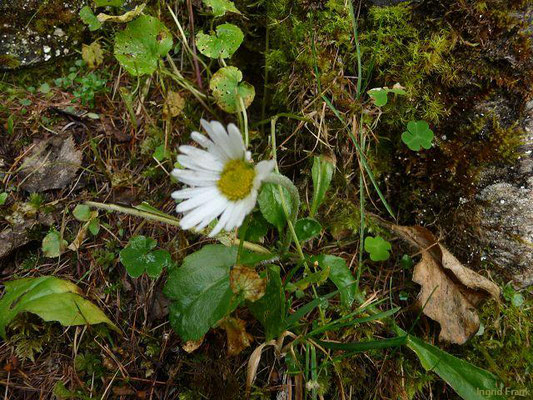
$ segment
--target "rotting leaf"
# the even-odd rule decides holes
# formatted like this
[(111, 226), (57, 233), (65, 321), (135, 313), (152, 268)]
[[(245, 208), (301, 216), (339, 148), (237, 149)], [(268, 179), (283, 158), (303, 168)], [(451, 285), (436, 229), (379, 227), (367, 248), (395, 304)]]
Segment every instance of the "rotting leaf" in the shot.
[(242, 82), (242, 72), (237, 68), (233, 66), (220, 68), (212, 77), (210, 83), (210, 88), (219, 107), (223, 110), (229, 113), (236, 113), (241, 111), (241, 98), (245, 108), (247, 108), (252, 102), (255, 96), (255, 90), (253, 86), (246, 82)]
[(220, 327), (226, 331), (227, 337), (227, 343), (228, 355), (233, 356), (240, 354), (245, 348), (250, 346), (254, 338), (246, 331), (245, 326), (245, 321), (241, 319), (234, 317), (225, 317), (220, 323)]
[(67, 245), (67, 242), (62, 238), (60, 233), (55, 230), (51, 230), (45, 237), (42, 242), (42, 248), (43, 254), (47, 257), (52, 258), (56, 258), (60, 256), (64, 252)]
[(204, 339), (203, 335), (200, 339), (196, 340), (190, 340), (185, 342), (182, 346), (183, 350), (189, 354), (193, 352), (199, 348), (202, 344)]
[(227, 23), (217, 26), (216, 30), (216, 34), (204, 34), (203, 32), (199, 32), (196, 37), (196, 44), (200, 52), (208, 57), (216, 59), (221, 58), (228, 58), (232, 56), (242, 43), (244, 35), (240, 28), (232, 24)]
[(230, 286), (233, 292), (238, 295), (242, 295), (244, 299), (253, 302), (259, 300), (265, 294), (266, 284), (266, 279), (260, 277), (254, 268), (247, 267), (242, 265), (237, 265), (230, 271)]
[(124, 23), (129, 22), (138, 17), (142, 12), (146, 5), (145, 3), (135, 7), (133, 10), (127, 12), (122, 15), (110, 15), (103, 13), (99, 13), (97, 17), (98, 21), (103, 22), (111, 22)]
[(419, 263), (414, 266), (413, 281), (421, 285), (421, 290), (418, 297), (419, 306), (423, 306), (423, 313), (440, 324), (441, 330), (439, 337), (440, 340), (458, 344), (463, 344), (479, 330), (480, 322), (476, 307), (481, 301), (489, 297), (499, 300), (500, 296), (500, 290), (498, 286), (486, 278), (464, 266), (443, 246), (438, 241), (428, 229), (418, 226), (409, 227), (392, 225), (392, 230), (405, 240), (421, 250), (422, 258)]
[(22, 165), (20, 174), (22, 179), (20, 186), (23, 190), (33, 193), (56, 189), (61, 189), (68, 185), (76, 176), (76, 174), (81, 165), (82, 156), (82, 152), (76, 148), (73, 138), (69, 136), (65, 138), (60, 136), (56, 136), (39, 141), (33, 145), (30, 153), (25, 157)]
[(82, 58), (88, 65), (92, 69), (98, 67), (103, 61), (103, 52), (101, 47), (99, 43), (96, 41), (89, 45), (83, 44), (82, 47)]
[(180, 94), (180, 93), (169, 90), (166, 95), (165, 102), (163, 108), (163, 114), (164, 118), (175, 117), (181, 114), (185, 106), (185, 100)]

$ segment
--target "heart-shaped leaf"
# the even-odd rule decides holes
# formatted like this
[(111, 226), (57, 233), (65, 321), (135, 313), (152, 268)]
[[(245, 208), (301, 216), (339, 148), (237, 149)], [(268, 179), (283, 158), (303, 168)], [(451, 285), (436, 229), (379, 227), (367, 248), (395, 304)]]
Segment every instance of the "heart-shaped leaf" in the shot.
[(203, 0), (205, 5), (212, 8), (212, 12), (215, 17), (223, 16), (227, 12), (231, 12), (241, 14), (239, 10), (235, 6), (233, 2), (229, 0)]
[(20, 313), (27, 312), (36, 314), (46, 321), (57, 321), (66, 326), (106, 323), (113, 329), (120, 332), (118, 328), (112, 323), (98, 307), (81, 296), (81, 289), (72, 283), (52, 276), (44, 276), (36, 278), (26, 278), (5, 282), (6, 291), (0, 302), (0, 336), (5, 339), (6, 335), (5, 327)]
[(369, 253), (372, 261), (384, 261), (388, 259), (390, 255), (389, 252), (391, 249), (391, 244), (380, 236), (372, 237), (369, 236), (365, 238), (364, 247), (365, 251)]
[(429, 128), (429, 124), (425, 121), (422, 120), (418, 121), (410, 121), (407, 125), (407, 131), (403, 132), (401, 137), (403, 142), (413, 151), (418, 151), (422, 148), (428, 149), (431, 148), (432, 142), (434, 135), (433, 131)]
[(157, 243), (154, 239), (143, 236), (135, 236), (130, 239), (128, 244), (120, 253), (120, 260), (125, 267), (128, 273), (131, 277), (136, 278), (146, 271), (149, 277), (156, 278), (160, 275), (163, 269), (171, 264), (171, 257), (167, 250), (159, 250), (151, 251), (156, 247)]
[(221, 109), (229, 113), (236, 113), (241, 111), (241, 98), (246, 109), (252, 102), (255, 96), (255, 90), (253, 86), (246, 82), (242, 82), (242, 72), (237, 68), (232, 66), (220, 68), (212, 77), (210, 83), (210, 87), (217, 103)]
[(140, 17), (128, 23), (125, 29), (115, 35), (115, 41), (114, 52), (115, 56), (122, 66), (132, 75), (136, 76), (148, 74), (152, 74), (156, 69), (160, 58), (166, 55), (172, 47), (173, 43), (172, 37), (166, 26), (156, 18), (142, 14)]
[(196, 37), (196, 43), (198, 48), (201, 53), (211, 58), (217, 59), (218, 58), (228, 58), (232, 56), (239, 47), (243, 40), (244, 35), (240, 28), (232, 24), (227, 23), (218, 26), (216, 29), (216, 34), (204, 34), (203, 32), (199, 32)]
[(303, 218), (296, 221), (295, 226), (295, 230), (299, 241), (304, 242), (320, 234), (322, 230), (322, 226), (318, 221), (313, 218)]

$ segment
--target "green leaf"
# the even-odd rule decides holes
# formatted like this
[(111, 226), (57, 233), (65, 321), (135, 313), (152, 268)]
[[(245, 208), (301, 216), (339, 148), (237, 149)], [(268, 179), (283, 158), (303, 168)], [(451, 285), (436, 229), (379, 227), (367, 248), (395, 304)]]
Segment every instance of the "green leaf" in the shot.
[(338, 289), (340, 294), (341, 302), (343, 306), (350, 307), (354, 300), (357, 288), (355, 284), (356, 282), (344, 259), (340, 257), (329, 255), (312, 256), (310, 260), (313, 263), (318, 263), (319, 267), (323, 269), (328, 268), (330, 269), (329, 278), (335, 285)]
[(386, 90), (382, 88), (375, 88), (373, 89), (372, 89), (367, 92), (374, 102), (375, 106), (381, 107), (387, 104), (388, 100), (388, 94)]
[(157, 161), (161, 162), (166, 159), (170, 159), (172, 156), (172, 154), (168, 148), (165, 148), (165, 146), (166, 145), (162, 144), (156, 148), (153, 154), (153, 156)]
[(60, 233), (54, 230), (48, 233), (45, 237), (42, 242), (42, 250), (45, 256), (51, 258), (57, 258), (62, 254), (66, 247), (68, 243), (62, 239)]
[(95, 7), (104, 7), (109, 6), (116, 7), (120, 7), (123, 5), (124, 1), (125, 0), (94, 0), (94, 3)]
[[(267, 234), (269, 226), (268, 222), (265, 219), (259, 211), (252, 214), (247, 228), (245, 234), (244, 240), (252, 242), (258, 242)], [(239, 238), (242, 238), (243, 229), (239, 229)]]
[(236, 113), (242, 110), (240, 100), (241, 98), (246, 109), (252, 102), (255, 96), (255, 90), (253, 86), (246, 82), (242, 82), (242, 72), (237, 68), (233, 66), (220, 68), (212, 77), (210, 83), (210, 88), (219, 107), (223, 110), (229, 113)]
[(48, 83), (44, 83), (42, 84), (41, 84), (38, 90), (42, 93), (45, 94), (49, 93), (51, 89), (49, 84)]
[(115, 56), (122, 66), (133, 76), (138, 76), (148, 74), (152, 74), (156, 69), (160, 58), (167, 55), (173, 44), (173, 40), (170, 31), (157, 18), (145, 15), (141, 15), (136, 19), (128, 23), (125, 29), (115, 35), (115, 39), (114, 52)]
[(318, 221), (313, 218), (303, 218), (296, 221), (295, 226), (295, 230), (299, 241), (304, 242), (320, 234), (322, 230), (322, 226)]
[(6, 291), (0, 302), (0, 336), (5, 339), (6, 335), (5, 327), (20, 313), (27, 312), (36, 314), (46, 321), (57, 321), (66, 326), (105, 323), (115, 330), (120, 332), (116, 326), (112, 323), (98, 307), (81, 296), (81, 289), (73, 283), (50, 276), (44, 276), (36, 278), (26, 278), (5, 282)]
[(231, 12), (241, 14), (239, 10), (235, 6), (233, 2), (229, 0), (203, 0), (205, 5), (212, 8), (212, 12), (215, 17), (223, 16), (227, 12)]
[(73, 211), (73, 215), (77, 220), (85, 222), (90, 220), (91, 218), (91, 212), (90, 207), (84, 204), (78, 204)]
[[(272, 184), (264, 184), (258, 197), (258, 201), (261, 212), (266, 220), (277, 228), (281, 233), (286, 223), (286, 219), (282, 204), (281, 197), (278, 185)], [(282, 191), (289, 214), (291, 213), (290, 194), (286, 188), (282, 188)]]
[(369, 236), (365, 238), (364, 247), (365, 251), (369, 253), (372, 261), (384, 261), (388, 259), (390, 255), (389, 252), (391, 249), (391, 244), (385, 240), (381, 236), (371, 237)]
[(302, 291), (306, 289), (313, 284), (320, 284), (327, 280), (329, 276), (330, 271), (330, 267), (326, 267), (318, 271), (310, 274), (299, 280), (294, 283), (290, 282), (286, 284), (286, 289), (291, 292), (295, 292)]
[(172, 302), (170, 308), (170, 321), (173, 328), (184, 341), (200, 339), (209, 329), (221, 319), (230, 313), (238, 305), (232, 302), (233, 294), (230, 285), (230, 267), (236, 263), (237, 247), (227, 247), (223, 245), (206, 245), (200, 250), (186, 257), (181, 267), (173, 269), (164, 288), (164, 293)]
[(100, 229), (100, 222), (98, 218), (92, 218), (88, 224), (88, 228), (92, 235), (96, 236), (99, 233)]
[(88, 25), (89, 30), (92, 31), (98, 30), (102, 25), (102, 24), (97, 18), (89, 6), (85, 6), (80, 10), (79, 15), (81, 19), (84, 24)]
[(310, 211), (310, 216), (314, 216), (318, 208), (322, 203), (324, 201), (325, 195), (330, 185), (333, 174), (335, 169), (335, 165), (329, 157), (321, 156), (315, 156), (313, 162), (312, 170), (313, 190), (313, 198)]
[(7, 192), (3, 192), (1, 193), (0, 194), (0, 206), (4, 205), (8, 197), (8, 193)]
[(422, 148), (428, 149), (431, 148), (433, 137), (434, 139), (434, 134), (426, 121), (421, 120), (419, 121), (410, 121), (407, 125), (407, 131), (403, 132), (401, 136), (402, 141), (413, 151), (418, 151)]
[(407, 340), (407, 346), (416, 353), (422, 365), (426, 371), (433, 371), (453, 388), (463, 399), (470, 400), (489, 400), (504, 399), (505, 397), (498, 394), (501, 387), (499, 379), (489, 372), (473, 365), (450, 354), (415, 337), (408, 335)]
[(325, 348), (335, 350), (340, 350), (354, 352), (362, 352), (367, 351), (401, 346), (406, 343), (406, 337), (404, 336), (394, 338), (372, 341), (365, 341), (349, 343), (328, 342), (317, 340), (317, 344), (318, 343)]
[(220, 58), (228, 58), (232, 56), (242, 43), (244, 35), (240, 28), (232, 24), (227, 23), (219, 25), (216, 29), (216, 34), (204, 34), (203, 32), (199, 32), (196, 37), (196, 43), (198, 48), (201, 53), (211, 58), (217, 59)]
[(254, 302), (248, 302), (247, 305), (254, 317), (262, 324), (265, 329), (266, 342), (279, 336), (286, 328), (286, 300), (280, 275), (280, 267), (275, 265), (269, 265), (266, 269), (266, 276), (268, 281), (265, 293), (260, 299)]
[(146, 271), (149, 277), (156, 278), (161, 274), (162, 270), (170, 265), (172, 260), (167, 250), (161, 250), (151, 251), (156, 247), (157, 243), (154, 239), (143, 236), (135, 236), (130, 239), (128, 244), (119, 254), (120, 260), (125, 267), (128, 273), (131, 277), (136, 278)]

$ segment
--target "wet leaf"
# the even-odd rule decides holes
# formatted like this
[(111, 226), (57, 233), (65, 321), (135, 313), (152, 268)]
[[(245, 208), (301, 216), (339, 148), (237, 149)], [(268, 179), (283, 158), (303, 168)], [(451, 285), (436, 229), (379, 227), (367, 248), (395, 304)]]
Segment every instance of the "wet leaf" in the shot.
[(215, 17), (223, 16), (227, 12), (231, 12), (241, 14), (239, 10), (235, 6), (233, 2), (229, 0), (203, 0), (204, 4), (212, 9), (212, 12)]
[(422, 252), (422, 258), (419, 263), (414, 266), (413, 281), (422, 286), (418, 298), (418, 303), (423, 309), (423, 313), (441, 325), (440, 340), (459, 344), (463, 344), (479, 330), (480, 322), (476, 309), (477, 305), (484, 299), (492, 297), (498, 300), (500, 296), (500, 289), (493, 282), (462, 265), (445, 247), (439, 244), (437, 239), (425, 228), (416, 226), (408, 227), (393, 225), (392, 229), (404, 239), (413, 245)]
[(355, 294), (357, 289), (355, 284), (356, 282), (344, 259), (340, 257), (322, 254), (324, 255), (314, 256), (309, 260), (313, 263), (317, 263), (321, 269), (329, 268), (330, 270), (328, 278), (333, 282), (338, 289), (340, 294), (341, 302), (345, 307), (350, 307), (355, 298)]
[(161, 274), (162, 270), (170, 265), (172, 261), (169, 252), (165, 250), (152, 250), (156, 247), (157, 243), (154, 239), (140, 235), (130, 238), (128, 244), (124, 249), (119, 252), (120, 260), (125, 267), (128, 273), (131, 277), (136, 278), (146, 272), (149, 277), (156, 278)]
[(226, 331), (227, 337), (227, 343), (228, 355), (233, 356), (240, 354), (245, 348), (250, 346), (253, 340), (253, 338), (250, 334), (246, 332), (245, 325), (246, 327), (245, 321), (238, 318), (231, 317), (227, 317), (221, 321), (220, 326), (222, 328)]
[(238, 68), (231, 66), (220, 68), (212, 77), (210, 83), (210, 88), (216, 101), (218, 106), (223, 110), (229, 113), (236, 113), (241, 111), (241, 98), (246, 109), (252, 102), (255, 96), (255, 90), (253, 86), (246, 82), (242, 82), (242, 73)]
[(221, 58), (228, 58), (232, 56), (242, 43), (244, 35), (240, 28), (232, 24), (227, 23), (217, 26), (216, 30), (216, 34), (204, 34), (203, 32), (199, 32), (196, 37), (196, 44), (200, 52), (208, 57), (216, 59)]
[(92, 31), (98, 30), (102, 25), (102, 24), (97, 18), (89, 6), (85, 6), (80, 10), (79, 15), (81, 19), (84, 24), (88, 25), (89, 30)]
[(422, 148), (426, 149), (430, 149), (432, 145), (432, 141), (434, 137), (433, 131), (429, 127), (428, 122), (421, 120), (419, 121), (410, 121), (407, 125), (407, 131), (403, 132), (401, 137), (403, 142), (413, 151), (418, 151)]
[(121, 15), (110, 15), (103, 13), (99, 13), (97, 17), (98, 21), (103, 22), (109, 22), (124, 23), (129, 22), (140, 16), (146, 5), (147, 4), (142, 4), (137, 6), (132, 10), (125, 13)]
[(99, 43), (95, 41), (89, 45), (83, 44), (82, 47), (82, 58), (88, 65), (92, 69), (98, 67), (103, 61), (103, 52), (101, 47)]
[[(278, 186), (273, 184), (264, 184), (262, 187), (258, 197), (258, 201), (261, 213), (268, 222), (275, 226), (281, 233), (286, 223), (286, 219), (282, 204), (280, 192)], [(291, 212), (290, 194), (286, 188), (281, 188), (289, 216)]]
[(53, 230), (46, 235), (42, 242), (42, 248), (43, 254), (47, 257), (52, 258), (56, 258), (60, 256), (65, 250), (68, 243), (63, 239), (58, 231)]
[(4, 282), (6, 289), (5, 293), (0, 302), (0, 336), (5, 339), (6, 335), (5, 327), (20, 313), (29, 312), (37, 315), (46, 321), (57, 321), (66, 326), (105, 323), (115, 330), (120, 332), (117, 327), (113, 324), (97, 306), (82, 297), (81, 289), (71, 282), (49, 276), (34, 278), (26, 278)]
[(125, 29), (115, 35), (115, 41), (114, 52), (115, 56), (122, 66), (132, 75), (136, 76), (148, 74), (152, 74), (156, 69), (160, 58), (166, 56), (173, 44), (173, 40), (171, 34), (165, 26), (157, 18), (149, 16), (143, 15), (128, 23)]
[(230, 271), (230, 285), (233, 293), (243, 297), (246, 300), (253, 302), (258, 300), (265, 294), (266, 284), (266, 279), (261, 278), (254, 268), (247, 267), (242, 265), (237, 265)]
[(169, 90), (166, 95), (165, 102), (163, 108), (163, 114), (164, 118), (175, 117), (181, 114), (185, 106), (185, 100), (180, 94), (180, 93)]
[(373, 237), (367, 236), (364, 242), (364, 247), (365, 251), (369, 253), (372, 261), (383, 261), (387, 260), (390, 256), (389, 251), (391, 250), (391, 246), (389, 242), (388, 242), (380, 236)]
[(311, 239), (316, 236), (320, 234), (322, 230), (322, 226), (318, 221), (313, 218), (303, 218), (296, 221), (295, 226), (295, 230), (299, 241), (304, 242)]
[(333, 174), (335, 170), (335, 161), (329, 157), (321, 155), (322, 156), (315, 156), (313, 162), (312, 170), (313, 190), (313, 198), (310, 211), (310, 216), (313, 217), (321, 204), (323, 203), (326, 193), (330, 185)]

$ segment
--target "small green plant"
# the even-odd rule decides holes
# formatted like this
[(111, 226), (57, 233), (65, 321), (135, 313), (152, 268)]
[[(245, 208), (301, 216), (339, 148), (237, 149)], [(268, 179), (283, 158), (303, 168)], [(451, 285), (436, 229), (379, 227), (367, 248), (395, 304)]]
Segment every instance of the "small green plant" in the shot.
[(163, 270), (171, 265), (171, 258), (169, 252), (165, 250), (154, 250), (158, 242), (151, 238), (143, 236), (135, 236), (130, 239), (128, 244), (124, 249), (120, 251), (120, 260), (125, 267), (129, 275), (134, 278), (137, 278), (145, 272), (151, 278), (158, 278)]
[(413, 151), (420, 151), (422, 148), (427, 149), (431, 148), (434, 136), (433, 131), (429, 128), (429, 124), (425, 121), (421, 120), (419, 121), (410, 121), (407, 125), (407, 131), (404, 132), (401, 137), (402, 141)]
[(364, 242), (364, 247), (365, 251), (369, 253), (372, 261), (383, 261), (387, 260), (390, 256), (391, 244), (384, 239), (380, 236), (373, 237), (367, 236)]
[(52, 258), (56, 258), (60, 256), (65, 250), (67, 245), (67, 241), (62, 238), (61, 233), (54, 229), (53, 228), (43, 239), (42, 244), (42, 248), (43, 254), (47, 257)]

